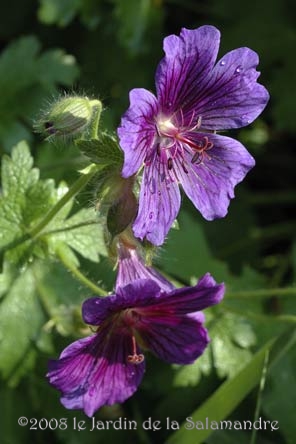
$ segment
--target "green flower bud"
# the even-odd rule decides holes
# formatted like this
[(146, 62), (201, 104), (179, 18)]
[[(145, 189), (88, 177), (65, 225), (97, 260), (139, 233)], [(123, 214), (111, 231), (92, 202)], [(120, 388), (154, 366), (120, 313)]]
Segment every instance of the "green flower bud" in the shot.
[(102, 103), (98, 100), (91, 100), (86, 97), (65, 97), (56, 102), (46, 111), (35, 125), (36, 130), (45, 136), (47, 140), (51, 140), (55, 139), (79, 136), (86, 131), (91, 131), (92, 126), (93, 127), (97, 128), (102, 108)]

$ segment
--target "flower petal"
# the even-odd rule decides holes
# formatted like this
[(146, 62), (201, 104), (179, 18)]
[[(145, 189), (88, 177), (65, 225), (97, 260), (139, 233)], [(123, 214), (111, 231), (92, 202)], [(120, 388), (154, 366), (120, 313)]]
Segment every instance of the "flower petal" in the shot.
[(225, 288), (224, 284), (218, 284), (208, 272), (202, 277), (200, 278), (196, 286), (179, 288), (174, 290), (169, 293), (161, 293), (155, 304), (151, 304), (146, 308), (140, 310), (144, 314), (149, 311), (149, 315), (154, 312), (157, 317), (162, 311), (165, 313), (173, 313), (178, 316), (186, 314), (194, 313), (219, 303), (222, 299), (225, 292)]
[(169, 115), (178, 109), (182, 108), (184, 112), (193, 110), (196, 101), (195, 97), (198, 92), (202, 92), (205, 83), (210, 72), (213, 68), (215, 63), (219, 47), (220, 39), (220, 33), (214, 26), (203, 26), (194, 30), (182, 29), (179, 37), (175, 35), (170, 35), (164, 39), (164, 44), (165, 58), (162, 59), (158, 66), (156, 74), (156, 81), (157, 95), (160, 102), (163, 113)]
[(66, 408), (73, 409), (83, 409), (86, 414), (91, 417), (95, 411), (104, 405), (111, 405), (115, 403), (122, 403), (135, 392), (142, 379), (145, 370), (145, 366), (144, 362), (137, 365), (133, 364), (127, 362), (127, 357), (131, 351), (130, 337), (120, 334), (112, 334), (107, 342), (106, 339), (106, 332), (102, 331), (92, 336), (76, 341), (65, 349), (57, 361), (50, 361), (49, 366), (49, 371), (47, 375), (51, 384), (62, 392), (61, 402)]
[(120, 127), (118, 129), (118, 134), (120, 141), (120, 145), (124, 152), (124, 164), (122, 172), (122, 177), (128, 177), (134, 174), (138, 171), (145, 159), (150, 153), (155, 141), (156, 133), (154, 118), (157, 114), (158, 110), (158, 105), (156, 97), (153, 94), (146, 90), (141, 88), (130, 90), (130, 106), (122, 118)]
[(202, 128), (217, 130), (222, 130), (243, 127), (253, 122), (264, 109), (269, 99), (269, 95), (266, 89), (261, 85), (257, 83), (257, 79), (260, 73), (255, 69), (259, 62), (258, 54), (248, 48), (238, 48), (228, 53), (218, 62), (208, 78), (208, 82), (195, 96), (196, 106), (195, 110), (198, 115), (202, 116)]
[(138, 279), (123, 287), (118, 287), (116, 290), (116, 295), (107, 296), (103, 298), (97, 297), (90, 298), (84, 301), (82, 308), (83, 319), (87, 324), (96, 326), (101, 324), (106, 319), (110, 318), (113, 314), (125, 309), (140, 306), (145, 306), (155, 302), (160, 294), (161, 288), (154, 280), (148, 279)]
[(116, 288), (123, 287), (128, 284), (138, 279), (151, 279), (155, 281), (163, 291), (172, 291), (175, 287), (159, 273), (151, 267), (146, 266), (142, 258), (136, 249), (130, 248), (126, 248), (123, 244), (119, 246), (119, 254), (118, 269), (116, 283)]
[(174, 178), (170, 176), (168, 168), (166, 164), (159, 161), (157, 153), (156, 152), (151, 161), (150, 165), (145, 167), (143, 175), (139, 200), (139, 208), (137, 217), (133, 225), (134, 235), (142, 240), (145, 238), (155, 245), (160, 245), (164, 243), (165, 238), (175, 219), (180, 207), (180, 193), (178, 185)]
[(142, 321), (141, 326), (138, 330), (143, 343), (158, 357), (167, 362), (179, 364), (189, 364), (195, 361), (204, 351), (209, 341), (207, 330), (202, 326), (200, 321), (196, 317), (168, 315), (164, 317), (145, 316)]
[(208, 140), (214, 144), (213, 148), (207, 151), (204, 155), (203, 161), (199, 164), (191, 163), (193, 151), (184, 151), (186, 169), (188, 170), (187, 174), (181, 164), (176, 162), (175, 170), (186, 194), (203, 216), (207, 220), (223, 217), (227, 214), (230, 199), (234, 197), (234, 187), (241, 182), (250, 169), (254, 166), (255, 162), (253, 158), (244, 147), (241, 143), (231, 138), (214, 134), (198, 134), (198, 137), (208, 137)]

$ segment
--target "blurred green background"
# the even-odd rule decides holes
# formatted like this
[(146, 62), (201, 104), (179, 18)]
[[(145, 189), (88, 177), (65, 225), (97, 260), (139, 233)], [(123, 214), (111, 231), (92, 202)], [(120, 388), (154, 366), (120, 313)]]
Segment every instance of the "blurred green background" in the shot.
[[(296, 13), (292, 0), (252, 0), (244, 3), (233, 0), (192, 1), (188, 0), (11, 0), (0, 5), (0, 149), (3, 156), (0, 210), (0, 243), (2, 258), (0, 281), (0, 418), (1, 444), (27, 443), (88, 444), (113, 442), (122, 443), (171, 443), (244, 444), (294, 444), (296, 434), (295, 411), (295, 374), (296, 354), (295, 345), (270, 366), (292, 337), (295, 324), (296, 291), (293, 287), (296, 269), (295, 216), (296, 191), (295, 176), (296, 165), (295, 144)], [(194, 28), (210, 23), (220, 29), (222, 36), (220, 55), (240, 46), (249, 46), (260, 54), (260, 80), (270, 92), (271, 99), (262, 116), (249, 127), (228, 134), (243, 142), (256, 159), (256, 166), (238, 187), (227, 218), (207, 223), (185, 198), (179, 220), (180, 230), (173, 230), (155, 262), (159, 268), (180, 283), (188, 284), (209, 270), (218, 281), (226, 281), (227, 293), (224, 303), (206, 313), (212, 342), (204, 356), (190, 367), (168, 366), (149, 355), (144, 380), (137, 394), (121, 406), (101, 409), (96, 415), (97, 420), (115, 419), (121, 416), (141, 422), (151, 416), (163, 424), (161, 431), (98, 430), (90, 432), (73, 430), (73, 419), (90, 421), (80, 412), (68, 412), (60, 405), (59, 395), (45, 380), (48, 359), (59, 355), (63, 348), (85, 332), (80, 317), (80, 303), (92, 293), (68, 270), (65, 257), (90, 279), (111, 291), (114, 281), (114, 272), (103, 248), (101, 227), (91, 224), (78, 232), (63, 233), (62, 228), (94, 218), (95, 184), (91, 184), (64, 209), (51, 228), (52, 233), (7, 251), (7, 245), (26, 232), (58, 199), (78, 176), (76, 171), (86, 165), (86, 161), (74, 145), (63, 147), (44, 142), (33, 131), (34, 121), (43, 109), (60, 94), (75, 92), (102, 100), (105, 108), (101, 124), (114, 132), (128, 104), (128, 91), (136, 86), (154, 90), (154, 73), (162, 54), (162, 40), (166, 35), (179, 32), (181, 27)], [(259, 430), (255, 437), (250, 431), (219, 431), (202, 435), (195, 430), (173, 437), (173, 430), (166, 430), (165, 418), (169, 417), (181, 423), (205, 402), (221, 385), (235, 380), (238, 374), (242, 376), (225, 393), (225, 401), (217, 399), (205, 412), (231, 419), (245, 420), (257, 417), (279, 421), (279, 431)], [(67, 418), (67, 430), (20, 427), (16, 421), (21, 416), (38, 419)], [(289, 329), (268, 360), (263, 348), (267, 341)], [(266, 383), (259, 396), (257, 383), (263, 380), (262, 369), (254, 357), (258, 350), (265, 358)], [(32, 162), (39, 170), (39, 179), (32, 168)], [(13, 147), (23, 140), (27, 142), (13, 151)], [(245, 368), (246, 374), (238, 373)]]

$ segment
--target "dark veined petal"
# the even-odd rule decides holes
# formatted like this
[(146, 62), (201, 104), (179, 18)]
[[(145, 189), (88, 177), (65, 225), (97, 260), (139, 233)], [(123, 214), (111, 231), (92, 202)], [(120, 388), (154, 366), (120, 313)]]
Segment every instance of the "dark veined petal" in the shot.
[(120, 245), (118, 251), (119, 249), (119, 255), (118, 268), (116, 282), (116, 288), (123, 287), (132, 282), (139, 279), (151, 279), (155, 281), (163, 291), (170, 291), (174, 289), (173, 285), (159, 273), (151, 267), (146, 266), (142, 258), (137, 250), (138, 249), (128, 248), (123, 245)]
[(104, 297), (95, 297), (87, 299), (83, 304), (82, 309), (82, 313), (83, 319), (87, 324), (96, 326), (101, 324), (101, 323), (115, 314), (125, 309), (144, 305), (148, 305), (156, 300), (159, 296), (161, 290), (159, 285), (155, 281), (147, 279), (138, 279), (123, 287), (117, 287), (115, 295)]
[(169, 114), (181, 108), (185, 113), (194, 109), (196, 94), (202, 91), (209, 75), (214, 66), (219, 48), (220, 38), (220, 33), (215, 27), (206, 25), (193, 30), (189, 30), (184, 28), (181, 30), (180, 37), (175, 35), (170, 35), (164, 39), (164, 46), (165, 56), (160, 62), (156, 72), (156, 82), (157, 96), (164, 114)]
[(207, 129), (222, 130), (243, 127), (253, 122), (264, 109), (269, 99), (269, 95), (267, 91), (261, 84), (257, 83), (257, 79), (260, 74), (256, 69), (259, 62), (259, 58), (257, 53), (248, 48), (243, 47), (234, 50), (226, 54), (216, 65), (208, 77), (207, 81), (202, 90), (196, 84), (195, 105), (195, 111), (197, 115), (202, 116), (202, 127)]
[(250, 169), (254, 166), (255, 162), (253, 158), (244, 147), (241, 143), (231, 138), (214, 134), (197, 134), (196, 138), (208, 137), (208, 140), (213, 143), (213, 147), (205, 152), (201, 163), (192, 163), (193, 152), (185, 151), (185, 162), (188, 173), (186, 173), (180, 164), (176, 162), (175, 170), (186, 194), (206, 220), (212, 220), (216, 218), (224, 217), (227, 213), (230, 200), (234, 197), (234, 188), (238, 183), (242, 181)]
[(154, 145), (156, 136), (155, 117), (158, 111), (158, 105), (156, 97), (148, 91), (141, 88), (130, 90), (130, 106), (122, 118), (121, 123), (118, 129), (118, 134), (120, 141), (120, 145), (124, 153), (124, 164), (122, 172), (123, 177), (129, 177), (138, 171), (146, 157), (150, 155), (151, 150)]
[(155, 245), (160, 245), (164, 242), (165, 238), (175, 219), (180, 207), (180, 193), (178, 184), (175, 180), (174, 176), (171, 176), (166, 164), (159, 161), (157, 153), (156, 152), (151, 161), (150, 165), (145, 167), (143, 175), (139, 200), (139, 210), (133, 226), (134, 235), (142, 240), (145, 238)]
[(106, 332), (100, 332), (90, 337), (76, 341), (65, 349), (58, 360), (49, 362), (49, 371), (47, 375), (51, 384), (62, 392), (61, 402), (67, 409), (83, 409), (86, 414), (91, 417), (101, 406), (124, 402), (128, 398), (136, 391), (142, 379), (145, 369), (145, 362), (136, 365), (127, 362), (127, 357), (131, 352), (131, 337), (121, 334), (114, 334), (106, 341)]
[(174, 290), (168, 293), (161, 293), (155, 304), (151, 304), (148, 308), (141, 311), (144, 315), (146, 309), (150, 314), (155, 312), (155, 317), (164, 310), (164, 313), (173, 313), (178, 316), (195, 312), (198, 312), (220, 302), (224, 296), (225, 288), (224, 284), (217, 284), (210, 273), (206, 273), (203, 277), (201, 277), (196, 285), (192, 287), (185, 287)]
[(171, 313), (166, 316), (145, 316), (141, 322), (141, 326), (138, 330), (144, 344), (159, 358), (167, 362), (179, 364), (189, 364), (195, 361), (204, 351), (209, 341), (207, 330), (202, 325), (203, 317), (200, 313), (200, 320), (195, 316), (176, 316)]

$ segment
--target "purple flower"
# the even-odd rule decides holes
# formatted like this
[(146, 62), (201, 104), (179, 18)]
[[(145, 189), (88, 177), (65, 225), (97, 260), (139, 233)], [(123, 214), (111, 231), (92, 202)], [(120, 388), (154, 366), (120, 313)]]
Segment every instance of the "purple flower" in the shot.
[(179, 182), (196, 207), (208, 221), (226, 215), (230, 199), (234, 197), (234, 188), (254, 165), (254, 160), (240, 142), (225, 136), (217, 135), (216, 131), (243, 127), (252, 122), (262, 111), (268, 102), (269, 96), (265, 88), (256, 82), (259, 75), (255, 68), (258, 64), (258, 55), (249, 48), (239, 48), (228, 53), (215, 64), (219, 47), (220, 33), (214, 26), (203, 26), (195, 30), (182, 29), (179, 37), (175, 35), (168, 36), (164, 41), (165, 56), (161, 61), (156, 72), (156, 85), (157, 97), (145, 89), (133, 89), (130, 93), (130, 106), (122, 119), (118, 134), (125, 157), (122, 175), (128, 177), (136, 173), (144, 162), (144, 170), (140, 194), (138, 214), (133, 226), (135, 236), (141, 239), (146, 238), (155, 245), (161, 245), (177, 215), (180, 205)]
[(142, 379), (145, 369), (143, 349), (149, 349), (158, 357), (170, 363), (189, 364), (202, 354), (209, 341), (207, 331), (203, 325), (204, 316), (201, 310), (219, 302), (224, 295), (224, 285), (216, 283), (209, 273), (201, 278), (196, 286), (166, 291), (154, 279), (138, 279), (122, 287), (117, 287), (115, 294), (104, 298), (95, 297), (85, 301), (83, 305), (83, 318), (86, 323), (97, 327), (96, 333), (88, 337), (78, 340), (66, 348), (57, 360), (50, 361), (48, 375), (50, 383), (62, 393), (61, 402), (68, 409), (83, 409), (88, 416), (92, 416), (101, 406), (122, 403), (136, 391)]

